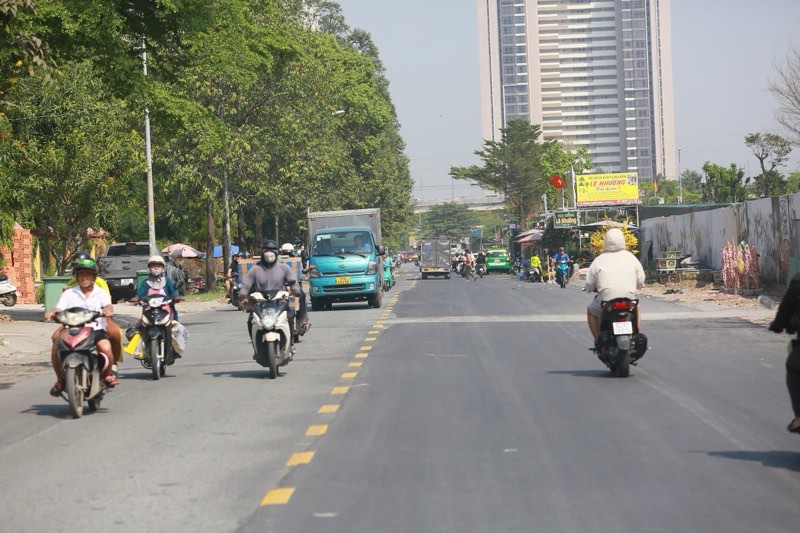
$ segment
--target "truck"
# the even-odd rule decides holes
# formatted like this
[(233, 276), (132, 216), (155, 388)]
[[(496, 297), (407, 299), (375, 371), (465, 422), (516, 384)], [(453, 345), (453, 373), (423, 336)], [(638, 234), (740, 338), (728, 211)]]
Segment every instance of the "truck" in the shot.
[(366, 301), (370, 307), (381, 308), (383, 293), (383, 257), (386, 251), (381, 243), (381, 220), (379, 208), (316, 212), (309, 212), (307, 216), (308, 244), (309, 294), (312, 310), (332, 309), (334, 302)]
[(432, 237), (421, 239), (419, 245), (419, 266), (422, 279), (426, 279), (430, 276), (444, 276), (446, 280), (450, 278), (451, 264), (451, 252), (450, 254), (451, 243), (449, 239)]
[[(148, 260), (151, 254), (148, 241), (134, 242), (114, 243), (109, 246), (104, 255), (98, 259), (98, 275), (106, 280), (110, 290), (112, 302), (116, 303), (120, 300), (129, 300), (135, 296), (137, 288), (137, 272), (148, 269)], [(165, 259), (167, 276), (171, 278), (176, 289), (181, 295), (186, 293), (186, 275), (168, 255)]]

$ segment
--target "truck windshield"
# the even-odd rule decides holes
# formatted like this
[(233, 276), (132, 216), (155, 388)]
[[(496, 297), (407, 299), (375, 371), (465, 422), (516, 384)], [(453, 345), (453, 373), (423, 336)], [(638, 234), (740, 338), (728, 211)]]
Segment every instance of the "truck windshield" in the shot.
[(312, 249), (312, 255), (320, 256), (329, 255), (339, 255), (345, 253), (355, 254), (364, 257), (373, 251), (373, 244), (371, 236), (368, 232), (362, 231), (333, 231), (317, 234)]

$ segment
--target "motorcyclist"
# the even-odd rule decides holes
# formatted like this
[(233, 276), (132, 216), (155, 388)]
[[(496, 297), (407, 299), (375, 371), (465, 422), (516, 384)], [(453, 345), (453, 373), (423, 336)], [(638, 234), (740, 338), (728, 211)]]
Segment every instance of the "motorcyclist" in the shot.
[[(114, 358), (111, 343), (108, 338), (107, 329), (107, 320), (113, 316), (113, 310), (110, 294), (96, 284), (97, 272), (97, 266), (94, 260), (90, 258), (83, 258), (74, 262), (73, 271), (77, 280), (77, 285), (65, 290), (61, 295), (54, 309), (47, 311), (44, 315), (45, 320), (51, 319), (57, 312), (74, 307), (79, 307), (103, 313), (100, 317), (88, 325), (95, 330), (95, 344), (98, 352), (106, 357), (108, 364), (104, 365), (102, 370), (103, 380), (108, 387), (114, 387), (120, 383), (112, 369)], [(59, 397), (64, 389), (61, 372), (61, 363), (57, 352), (52, 360), (53, 368), (57, 378), (56, 382), (50, 391), (51, 396)]]
[[(612, 228), (606, 234), (604, 244), (604, 250), (592, 263), (587, 273), (585, 291), (598, 293), (587, 309), (587, 319), (589, 328), (596, 345), (599, 337), (602, 307), (601, 302), (611, 300), (615, 298), (636, 298), (636, 292), (644, 287), (645, 273), (640, 262), (632, 253), (626, 250), (625, 238), (623, 232), (617, 228)], [(637, 330), (640, 330), (641, 314), (640, 308), (637, 312)]]
[(480, 250), (477, 255), (475, 259), (476, 266), (477, 265), (486, 265), (487, 259), (486, 254), (484, 250)]
[[(115, 322), (111, 319), (107, 319), (106, 324), (106, 332), (111, 345), (114, 356), (112, 363), (112, 371), (115, 377), (118, 375), (117, 363), (122, 362), (122, 343), (121, 345), (122, 334), (121, 330)], [(58, 361), (58, 349), (57, 342), (63, 328), (63, 326), (59, 326), (52, 335), (51, 360), (56, 368)], [(73, 256), (73, 260), (71, 266), (74, 274), (79, 261), (83, 260), (87, 260), (95, 261), (90, 254), (84, 250), (78, 250)], [(95, 285), (106, 292), (110, 296), (110, 290), (106, 281), (98, 275), (95, 279)], [(65, 290), (78, 285), (77, 277), (73, 275), (72, 279), (67, 282)], [(50, 392), (56, 397), (60, 395), (60, 390), (54, 394), (55, 388)]]
[(538, 276), (539, 281), (542, 281), (542, 267), (540, 257), (536, 254), (532, 254), (530, 258), (530, 266), (532, 271), (539, 275)]
[[(300, 296), (301, 290), (293, 270), (287, 264), (279, 262), (279, 247), (276, 241), (269, 239), (262, 244), (260, 260), (250, 269), (241, 285), (239, 295), (241, 302), (246, 303), (251, 293), (258, 292), (264, 292), (285, 290), (287, 285), (294, 296)], [(252, 312), (248, 310), (248, 334), (252, 331)], [(289, 323), (293, 334), (293, 320), (289, 319)]]
[(229, 267), (226, 274), (227, 274), (224, 281), (226, 291), (226, 295), (230, 298), (231, 291), (233, 284), (233, 280), (239, 280), (239, 260), (242, 256), (241, 252), (238, 251), (233, 253)]
[(180, 300), (179, 292), (176, 290), (172, 281), (165, 273), (166, 265), (164, 259), (158, 255), (153, 255), (148, 260), (148, 268), (149, 276), (141, 282), (138, 288), (135, 300), (140, 300), (151, 294), (162, 294), (172, 299), (171, 309), (174, 321), (179, 321), (175, 303)]
[[(298, 285), (300, 289), (299, 302), (299, 311), (301, 323), (304, 331), (297, 332), (301, 334), (308, 329), (309, 325), (306, 294), (302, 288), (302, 284), (298, 282)], [(288, 242), (281, 245), (280, 254), (281, 258), (286, 259), (294, 257), (294, 245)], [(305, 270), (301, 258), (301, 271)]]
[[(770, 331), (778, 333), (785, 331), (791, 334), (797, 334), (800, 330), (800, 274), (796, 274), (792, 279), (780, 303), (775, 317), (769, 326)], [(786, 428), (790, 433), (800, 434), (800, 342), (796, 339), (791, 341), (790, 350), (785, 364), (786, 374), (786, 382), (794, 415), (795, 415)]]

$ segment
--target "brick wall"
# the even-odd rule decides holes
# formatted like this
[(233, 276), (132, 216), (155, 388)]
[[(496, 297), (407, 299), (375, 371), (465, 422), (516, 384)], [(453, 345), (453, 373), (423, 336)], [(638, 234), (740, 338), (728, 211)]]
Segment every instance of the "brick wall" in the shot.
[(33, 245), (31, 232), (16, 224), (15, 233), (12, 239), (13, 250), (0, 246), (0, 251), (5, 259), (4, 272), (16, 286), (18, 295), (18, 303), (35, 304), (33, 269)]

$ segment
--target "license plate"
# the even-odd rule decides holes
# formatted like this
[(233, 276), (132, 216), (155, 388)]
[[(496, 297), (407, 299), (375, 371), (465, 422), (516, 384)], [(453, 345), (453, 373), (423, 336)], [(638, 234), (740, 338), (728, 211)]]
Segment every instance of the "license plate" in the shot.
[(337, 285), (350, 284), (350, 279), (349, 275), (344, 277), (337, 277), (336, 279), (336, 283)]
[(425, 272), (433, 272), (436, 270), (433, 268), (426, 268), (422, 270)]
[(626, 322), (613, 322), (613, 331), (615, 335), (629, 335), (633, 333), (632, 328), (632, 322), (624, 321)]
[(128, 285), (133, 284), (134, 280), (131, 278), (120, 279), (120, 285)]

